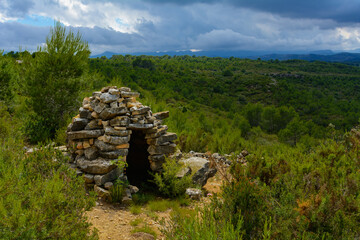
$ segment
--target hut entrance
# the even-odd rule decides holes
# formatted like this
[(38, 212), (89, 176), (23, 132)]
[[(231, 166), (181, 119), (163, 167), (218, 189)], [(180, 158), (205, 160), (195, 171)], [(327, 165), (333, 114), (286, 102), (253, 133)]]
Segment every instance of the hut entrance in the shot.
[(133, 130), (131, 135), (129, 145), (130, 143), (129, 151), (126, 159), (128, 166), (126, 170), (126, 174), (129, 181), (131, 185), (139, 186), (143, 183), (146, 183), (150, 178), (149, 170), (151, 172), (150, 163), (148, 159), (149, 154), (147, 150), (149, 146), (146, 141), (145, 134), (141, 131)]

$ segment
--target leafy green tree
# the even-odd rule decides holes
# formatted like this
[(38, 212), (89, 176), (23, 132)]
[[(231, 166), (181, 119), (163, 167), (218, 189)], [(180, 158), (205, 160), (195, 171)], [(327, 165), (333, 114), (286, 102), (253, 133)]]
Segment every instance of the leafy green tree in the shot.
[(290, 143), (292, 145), (296, 145), (296, 144), (302, 136), (306, 133), (307, 129), (306, 126), (303, 121), (300, 120), (299, 117), (295, 117), (287, 126), (286, 128), (281, 130), (279, 133), (279, 137), (282, 141)]
[[(33, 60), (29, 60), (30, 66), (26, 75), (26, 92), (29, 98), (28, 105), (33, 111), (27, 123), (27, 131), (30, 141), (35, 142), (42, 141), (48, 138), (53, 138), (57, 129), (65, 124), (65, 119), (70, 112), (78, 105), (76, 101), (81, 87), (81, 78), (87, 70), (87, 64), (90, 51), (87, 43), (78, 32), (76, 34), (62, 26), (60, 22), (56, 22), (53, 28), (50, 29), (50, 33), (47, 37), (45, 47), (39, 49)], [(40, 131), (37, 127), (41, 127)]]

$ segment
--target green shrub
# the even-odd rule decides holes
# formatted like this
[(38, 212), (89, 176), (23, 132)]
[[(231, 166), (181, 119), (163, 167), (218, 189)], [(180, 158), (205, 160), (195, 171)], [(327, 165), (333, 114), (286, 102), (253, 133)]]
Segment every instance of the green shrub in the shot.
[(26, 156), (21, 152), (22, 147), (9, 141), (0, 146), (0, 239), (97, 239), (96, 232), (91, 233), (90, 228), (90, 223), (87, 222), (84, 212), (94, 205), (95, 201), (93, 194), (86, 194), (83, 184), (83, 180), (76, 176), (75, 171), (71, 170), (66, 164), (67, 160), (63, 157), (62, 153), (48, 148), (40, 148), (40, 150)]
[(111, 202), (116, 203), (121, 203), (125, 192), (125, 186), (123, 182), (119, 180), (116, 180), (113, 185), (110, 189), (110, 192)]
[(191, 176), (184, 176), (183, 178), (179, 178), (176, 176), (182, 167), (182, 165), (178, 164), (175, 159), (167, 158), (163, 166), (163, 172), (154, 174), (154, 183), (158, 186), (160, 193), (165, 196), (173, 198), (178, 197), (184, 195), (186, 189), (192, 186), (192, 180)]

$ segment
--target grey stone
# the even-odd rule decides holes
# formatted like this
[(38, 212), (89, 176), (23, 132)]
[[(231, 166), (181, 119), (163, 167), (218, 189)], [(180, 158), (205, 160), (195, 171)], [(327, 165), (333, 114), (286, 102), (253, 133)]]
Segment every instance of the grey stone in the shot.
[(115, 145), (121, 145), (129, 142), (130, 138), (130, 136), (122, 137), (113, 136), (109, 136), (109, 143)]
[(95, 112), (99, 114), (105, 109), (107, 105), (103, 103), (98, 101), (99, 100), (96, 100), (91, 103), (95, 102), (94, 103), (93, 106), (92, 106)]
[(96, 138), (104, 134), (104, 130), (81, 130), (83, 131), (79, 131), (69, 132), (67, 133), (68, 139), (72, 140), (75, 139), (81, 139), (92, 138)]
[(109, 89), (108, 93), (114, 95), (120, 95), (121, 94), (120, 90), (112, 88), (113, 89)]
[(243, 150), (241, 153), (243, 157), (245, 157), (250, 154), (248, 152), (247, 150)]
[(104, 103), (110, 103), (116, 101), (118, 101), (116, 100), (120, 97), (118, 95), (114, 95), (107, 92), (108, 93), (102, 93), (100, 96), (100, 100)]
[(186, 159), (178, 161), (191, 168), (192, 172), (196, 172), (195, 173), (192, 178), (193, 182), (198, 185), (200, 186), (204, 186), (209, 178), (214, 176), (217, 172), (216, 168), (210, 168), (210, 162), (206, 159), (198, 157), (193, 157)]
[(150, 155), (148, 158), (149, 160), (154, 162), (161, 161), (165, 161), (165, 155), (163, 154), (159, 154), (161, 155)]
[(128, 152), (128, 149), (119, 149), (115, 151), (105, 152), (99, 152), (99, 155), (104, 158), (111, 159), (116, 159), (120, 156), (127, 156)]
[(97, 92), (93, 92), (92, 96), (95, 97), (99, 97), (101, 94), (101, 92), (99, 91), (95, 91)]
[(94, 175), (92, 174), (84, 174), (84, 177), (83, 175), (85, 182), (86, 183), (93, 183), (94, 181)]
[(91, 116), (91, 112), (87, 109), (82, 108), (84, 107), (80, 107), (79, 110), (79, 114), (80, 118), (92, 119), (90, 118), (92, 118)]
[(163, 159), (162, 161), (150, 162), (150, 167), (152, 171), (158, 172), (162, 171), (162, 168), (165, 161)]
[(113, 182), (106, 182), (104, 185), (105, 189), (110, 190), (112, 188), (113, 184)]
[(180, 170), (176, 175), (177, 178), (183, 178), (185, 176), (191, 175), (192, 171), (191, 168), (186, 166), (186, 167), (181, 168)]
[(148, 148), (148, 152), (152, 155), (163, 154), (168, 154), (172, 153), (176, 151), (176, 146), (175, 144), (171, 144), (166, 146), (150, 145)]
[(131, 92), (131, 89), (128, 87), (121, 87), (120, 86), (119, 91), (124, 92)]
[(105, 174), (109, 172), (117, 166), (115, 165), (113, 165), (110, 160), (99, 158), (95, 160), (89, 161), (91, 160), (85, 160), (84, 158), (80, 158), (82, 159), (77, 160), (77, 164), (80, 169), (84, 172), (92, 174)]
[(112, 151), (116, 150), (116, 146), (109, 144), (106, 143), (97, 139), (96, 139), (94, 143), (94, 145), (102, 151)]
[(119, 105), (117, 101), (113, 101), (115, 102), (111, 102), (110, 105), (111, 108), (115, 108), (119, 107)]
[(187, 188), (185, 194), (189, 196), (192, 199), (196, 200), (200, 200), (201, 196), (203, 195), (201, 190), (200, 189), (192, 188)]
[(121, 96), (124, 97), (139, 97), (140, 95), (140, 93), (136, 92), (121, 91)]
[(177, 139), (177, 137), (176, 133), (171, 133), (169, 132), (157, 138), (149, 139), (147, 139), (147, 143), (150, 145), (158, 145), (163, 144), (167, 142), (173, 141)]
[(156, 119), (161, 120), (169, 117), (169, 111), (166, 111), (162, 112), (154, 113), (153, 115)]
[(132, 130), (142, 130), (152, 128), (155, 126), (152, 124), (146, 124), (132, 123), (134, 124), (129, 124), (128, 128)]
[(71, 131), (76, 131), (83, 130), (87, 124), (89, 120), (85, 118), (75, 118), (72, 123)]
[(103, 175), (95, 175), (94, 180), (96, 185), (100, 186), (106, 183), (107, 182), (111, 182), (115, 180), (120, 176), (121, 172), (122, 171), (118, 168), (116, 168), (114, 169), (108, 173)]
[(98, 157), (98, 150), (97, 148), (93, 146), (93, 147), (85, 149), (84, 152), (86, 159), (90, 160), (94, 160), (95, 159)]
[(163, 127), (157, 129), (155, 133), (146, 134), (145, 138), (147, 139), (151, 138), (155, 138), (160, 137), (160, 136), (165, 134), (168, 128), (165, 124), (164, 126), (161, 126)]
[(94, 192), (100, 197), (105, 200), (110, 200), (111, 198), (110, 192), (107, 190), (100, 187), (96, 185), (94, 185)]
[(150, 112), (150, 107), (147, 106), (145, 107), (136, 108), (138, 107), (132, 107), (130, 110), (132, 115), (141, 115), (147, 113), (149, 110)]
[(85, 130), (100, 129), (102, 129), (102, 124), (99, 125), (100, 121), (99, 119), (94, 119), (92, 120), (86, 125)]
[(130, 122), (130, 121), (129, 117), (125, 116), (119, 116), (115, 118), (110, 120), (110, 125), (113, 126), (128, 126)]
[(127, 136), (131, 134), (131, 131), (129, 130), (116, 130), (112, 127), (105, 127), (105, 134), (112, 136)]
[(131, 194), (134, 194), (138, 192), (139, 191), (138, 187), (132, 185), (128, 185), (128, 187), (130, 191)]
[(100, 113), (99, 117), (104, 120), (108, 120), (113, 118), (119, 115), (122, 115), (128, 112), (127, 108), (125, 107), (120, 107), (116, 108), (106, 108)]

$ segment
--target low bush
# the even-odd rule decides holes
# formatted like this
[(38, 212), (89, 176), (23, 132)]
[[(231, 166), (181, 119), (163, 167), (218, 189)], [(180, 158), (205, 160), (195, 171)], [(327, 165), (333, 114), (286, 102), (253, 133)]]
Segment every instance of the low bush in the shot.
[(177, 176), (178, 172), (182, 169), (182, 165), (178, 164), (176, 160), (174, 159), (167, 158), (163, 165), (163, 169), (162, 173), (158, 173), (154, 174), (154, 178), (153, 182), (158, 186), (160, 193), (167, 197), (173, 198), (181, 196), (185, 194), (186, 189), (192, 186), (192, 179), (190, 175), (179, 178)]

